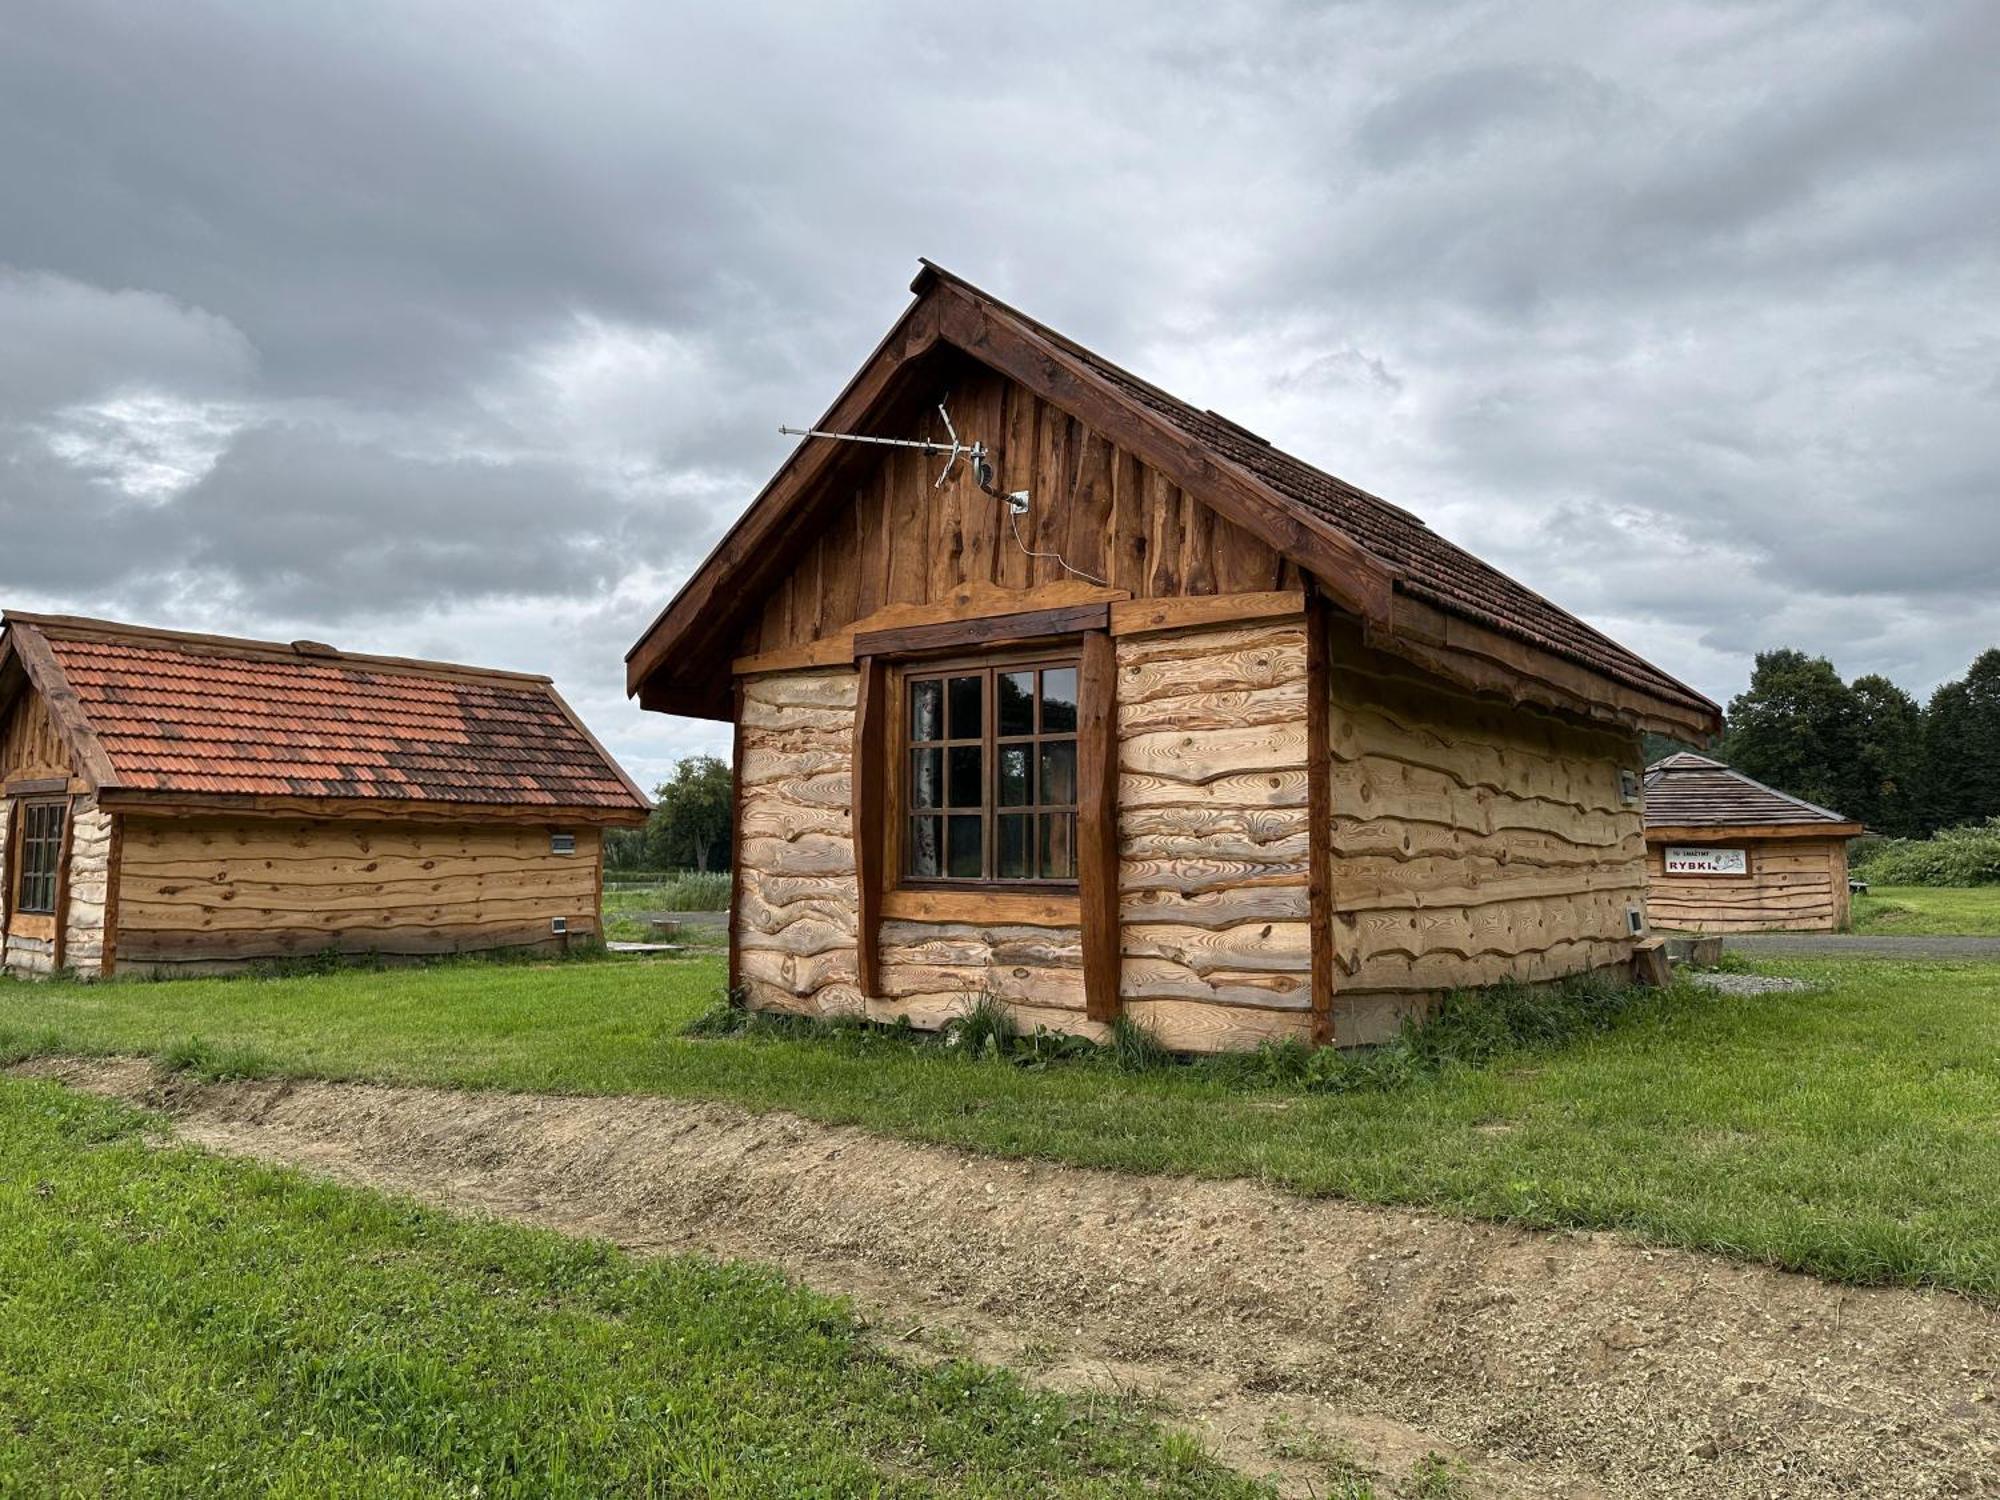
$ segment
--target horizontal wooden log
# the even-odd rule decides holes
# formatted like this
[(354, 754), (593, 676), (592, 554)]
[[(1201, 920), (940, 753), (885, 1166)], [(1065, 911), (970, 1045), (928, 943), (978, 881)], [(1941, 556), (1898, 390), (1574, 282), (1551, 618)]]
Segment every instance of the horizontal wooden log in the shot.
[(1157, 696), (1144, 702), (1119, 704), (1116, 731), (1121, 739), (1158, 730), (1199, 731), (1252, 728), (1302, 722), (1307, 712), (1306, 684), (1302, 678), (1270, 687), (1249, 689), (1233, 688), (1171, 696)]
[(1193, 785), (1206, 785), (1257, 770), (1302, 771), (1305, 753), (1306, 727), (1303, 718), (1291, 723), (1244, 729), (1197, 732), (1158, 731), (1121, 739), (1118, 750), (1121, 773), (1135, 773)]
[(882, 899), (882, 917), (915, 922), (975, 923), (997, 925), (1075, 928), (1080, 924), (1080, 904), (1076, 895), (984, 890), (954, 891), (924, 889), (899, 889), (886, 892)]
[(1119, 796), (1121, 815), (1130, 810), (1159, 807), (1247, 808), (1268, 807), (1306, 807), (1307, 777), (1302, 765), (1265, 771), (1229, 773), (1197, 785), (1175, 778), (1120, 771)]
[(1289, 590), (1134, 600), (1112, 606), (1110, 628), (1112, 635), (1123, 637), (1158, 632), (1182, 632), (1276, 618), (1302, 619), (1305, 606), (1304, 592)]
[(1264, 921), (1299, 921), (1308, 919), (1308, 887), (1303, 876), (1282, 882), (1242, 885), (1188, 894), (1166, 889), (1126, 890), (1121, 897), (1121, 921), (1128, 926), (1156, 923), (1217, 928)]
[[(330, 932), (313, 928), (267, 929), (236, 932), (127, 930), (121, 921), (117, 947), (122, 973), (126, 964), (172, 964), (195, 965), (308, 956), (326, 951), (399, 957), (429, 956), (513, 947), (553, 946), (557, 940), (547, 921), (529, 922), (503, 919), (495, 922), (431, 928), (362, 929)], [(595, 918), (579, 917), (569, 924), (572, 938), (596, 933)]]

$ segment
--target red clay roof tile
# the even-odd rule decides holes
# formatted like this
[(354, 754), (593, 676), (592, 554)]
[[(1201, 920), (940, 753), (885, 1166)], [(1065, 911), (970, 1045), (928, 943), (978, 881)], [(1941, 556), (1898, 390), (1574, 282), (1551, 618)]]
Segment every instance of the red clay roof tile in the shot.
[(278, 643), (231, 642), (51, 617), (9, 615), (9, 629), (32, 629), (43, 637), (124, 790), (373, 799), (630, 811), (647, 805), (642, 794), (570, 715), (546, 679), (379, 658), (300, 653)]

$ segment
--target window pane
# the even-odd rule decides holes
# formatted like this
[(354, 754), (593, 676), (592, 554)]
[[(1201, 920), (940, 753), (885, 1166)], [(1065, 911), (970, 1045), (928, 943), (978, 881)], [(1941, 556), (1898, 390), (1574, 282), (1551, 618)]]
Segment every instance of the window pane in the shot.
[(982, 716), (984, 676), (951, 677), (948, 682), (949, 713), (948, 726), (950, 739), (976, 739), (982, 736)]
[(997, 818), (996, 877), (1006, 879), (1029, 879), (1035, 876), (1032, 841), (1032, 817), (1027, 815), (1008, 815)]
[(949, 749), (949, 805), (953, 807), (980, 807), (984, 804), (983, 749), (980, 745), (955, 746)]
[(997, 801), (1000, 806), (1024, 806), (1032, 803), (1031, 784), (1031, 756), (1033, 747), (1028, 744), (1001, 745), (998, 750), (999, 774)]
[(997, 702), (997, 733), (1002, 736), (1034, 734), (1035, 690), (1035, 675), (1032, 671), (999, 674), (996, 682)]
[(52, 913), (55, 908), (57, 872), (60, 861), (63, 829), (67, 811), (63, 804), (43, 803), (25, 806), (22, 817), (18, 893), (20, 910), (39, 914)]
[(943, 738), (942, 705), (943, 683), (937, 680), (913, 682), (910, 686), (910, 740), (915, 741), (933, 741)]
[(1043, 733), (1070, 733), (1075, 731), (1077, 723), (1077, 673), (1075, 668), (1046, 669), (1042, 674), (1042, 720), (1041, 729)]
[(911, 806), (919, 808), (933, 808), (943, 806), (943, 751), (939, 749), (918, 749), (911, 752)]
[(977, 879), (984, 875), (981, 846), (982, 820), (978, 817), (954, 816), (947, 819), (949, 825), (947, 859), (947, 872), (953, 878)]
[(1042, 877), (1048, 879), (1074, 879), (1076, 875), (1075, 836), (1075, 814), (1045, 814), (1041, 819), (1042, 851)]
[(906, 869), (911, 876), (935, 878), (943, 873), (941, 853), (941, 819), (934, 817), (914, 817), (909, 820), (909, 844), (906, 854)]
[(1040, 804), (1046, 806), (1073, 806), (1076, 801), (1076, 749), (1074, 740), (1045, 741), (1040, 748)]

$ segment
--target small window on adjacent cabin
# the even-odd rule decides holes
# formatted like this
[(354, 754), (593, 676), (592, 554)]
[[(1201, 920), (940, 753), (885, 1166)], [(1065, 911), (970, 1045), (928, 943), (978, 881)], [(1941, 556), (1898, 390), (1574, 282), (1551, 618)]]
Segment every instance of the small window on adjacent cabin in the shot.
[(22, 805), (19, 828), (21, 845), (17, 865), (16, 909), (22, 913), (53, 914), (56, 908), (58, 878), (67, 808), (64, 802), (37, 802)]
[(551, 853), (557, 855), (575, 855), (577, 847), (576, 835), (572, 833), (551, 833)]
[(1073, 884), (1077, 877), (1077, 779), (1078, 667), (1074, 658), (908, 672), (905, 677), (902, 786), (904, 879), (921, 883)]

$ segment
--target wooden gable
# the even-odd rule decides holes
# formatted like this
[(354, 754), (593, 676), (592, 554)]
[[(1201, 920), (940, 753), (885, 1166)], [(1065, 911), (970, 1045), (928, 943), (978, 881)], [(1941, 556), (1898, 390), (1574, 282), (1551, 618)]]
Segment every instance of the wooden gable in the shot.
[(65, 744), (45, 698), (30, 684), (22, 682), (9, 701), (0, 706), (0, 794), (11, 784), (60, 780), (66, 785), (74, 772), (73, 757)]
[(1089, 583), (1138, 599), (1303, 589), (1301, 570), (1264, 540), (1189, 495), (1154, 467), (1007, 377), (968, 357), (938, 359), (906, 404), (910, 424), (895, 435), (944, 440), (938, 406), (946, 406), (962, 439), (983, 443), (992, 455), (999, 492), (1029, 491), (1031, 509), (1016, 522), (1004, 501), (979, 489), (962, 463), (950, 484), (936, 484), (945, 460), (915, 450), (864, 448), (861, 468), (841, 475), (823, 525), (770, 590), (736, 643), (739, 658), (789, 651), (822, 641), (891, 606), (941, 604), (966, 587), (1040, 592)]

